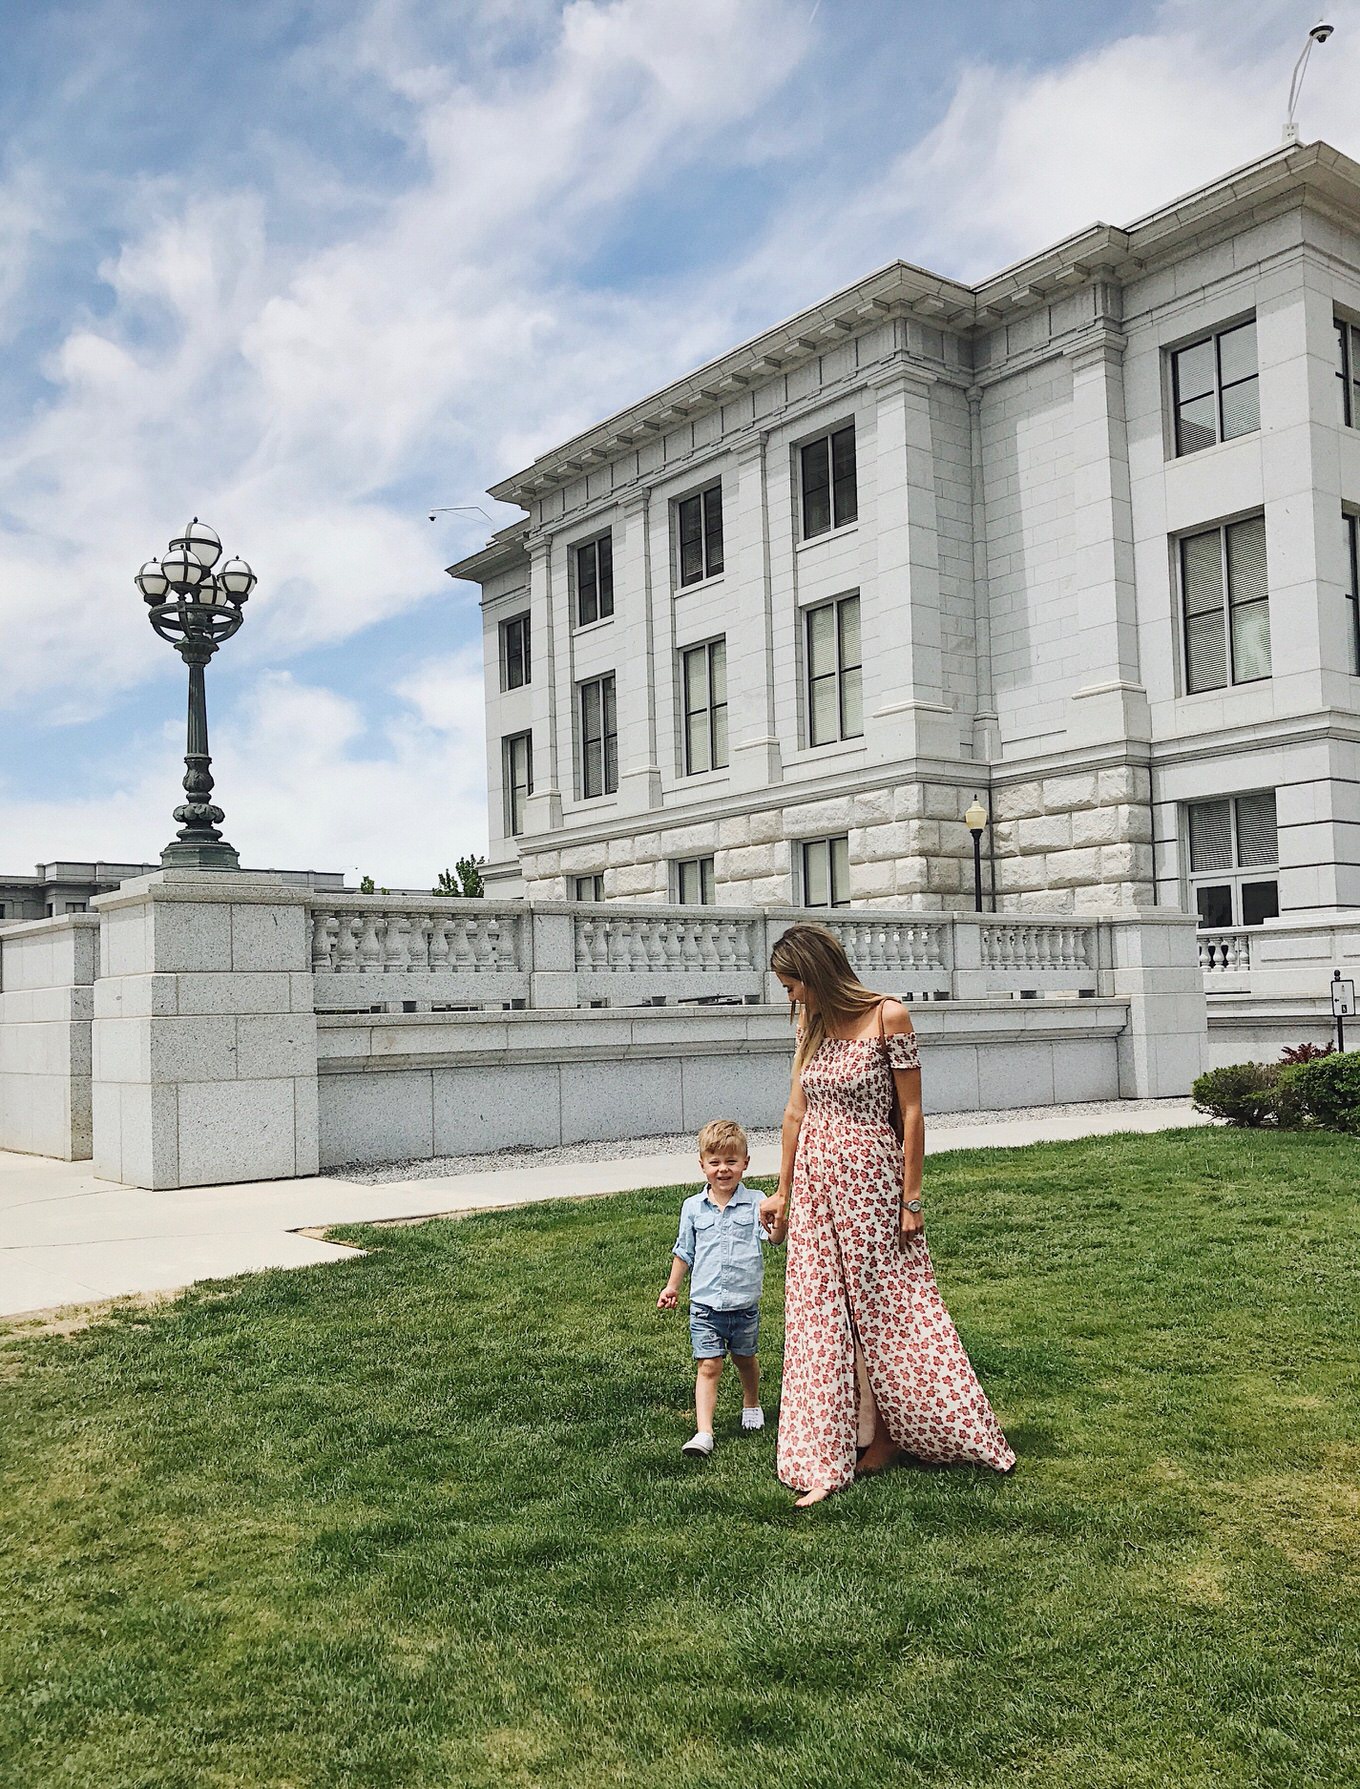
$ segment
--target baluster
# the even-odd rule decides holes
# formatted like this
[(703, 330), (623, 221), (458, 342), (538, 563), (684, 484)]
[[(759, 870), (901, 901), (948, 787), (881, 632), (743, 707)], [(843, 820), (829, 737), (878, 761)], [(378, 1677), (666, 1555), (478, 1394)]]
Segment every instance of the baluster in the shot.
[(430, 946), (434, 917), (426, 912), (412, 916), (409, 930), (407, 971), (412, 974), (428, 972)]
[(469, 942), (468, 931), (470, 921), (466, 915), (450, 915), (450, 949), (453, 967), (459, 971), (475, 968), (475, 959)]
[(348, 972), (356, 969), (358, 958), (358, 938), (362, 924), (361, 916), (343, 912), (339, 916), (336, 961), (337, 972)]
[(484, 924), (487, 935), (487, 947), (484, 966), (494, 972), (498, 972), (508, 965), (508, 945), (499, 916), (492, 914)]
[(361, 932), (358, 943), (358, 959), (360, 972), (370, 972), (381, 971), (383, 947), (379, 932), (380, 915), (370, 912), (363, 915)]
[(313, 914), (312, 967), (314, 972), (328, 972), (333, 966), (330, 933), (332, 925), (339, 925), (335, 915), (319, 910)]
[(440, 914), (432, 917), (429, 941), (429, 965), (431, 972), (436, 974), (446, 971), (449, 965), (451, 920), (447, 915)]
[(407, 968), (410, 922), (406, 916), (389, 914), (386, 920), (383, 960), (384, 972), (393, 973), (403, 971)]
[(480, 972), (488, 966), (488, 956), (490, 941), (485, 924), (480, 918), (468, 918), (468, 942), (474, 971)]
[(719, 923), (717, 928), (716, 945), (717, 962), (720, 969), (734, 969), (738, 963), (738, 929), (735, 921), (726, 920)]

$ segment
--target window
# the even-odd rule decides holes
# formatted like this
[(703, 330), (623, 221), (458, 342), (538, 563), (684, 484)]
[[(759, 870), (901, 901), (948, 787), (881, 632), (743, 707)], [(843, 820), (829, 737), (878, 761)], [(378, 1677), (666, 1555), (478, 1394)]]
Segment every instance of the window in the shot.
[(836, 908), (849, 906), (849, 880), (848, 835), (842, 836), (803, 842), (801, 849), (802, 885), (802, 903), (805, 907)]
[(1171, 355), (1176, 455), (1185, 455), (1260, 428), (1255, 323), (1251, 320), (1178, 350)]
[(812, 747), (863, 735), (862, 678), (859, 598), (851, 595), (806, 611), (806, 644), (808, 741)]
[(1254, 926), (1278, 915), (1278, 855), (1275, 792), (1271, 791), (1188, 805), (1188, 830), (1191, 891), (1202, 927)]
[(684, 775), (692, 775), (725, 767), (728, 763), (727, 702), (724, 640), (720, 639), (685, 651), (681, 655), (684, 739)]
[(596, 872), (574, 877), (574, 899), (578, 902), (602, 902), (604, 898), (604, 873)]
[(680, 904), (693, 905), (710, 905), (714, 903), (714, 858), (710, 856), (678, 861), (675, 866), (676, 875), (675, 880), (677, 899)]
[(531, 679), (530, 634), (530, 618), (527, 613), (503, 621), (500, 625), (500, 645), (501, 689), (506, 691), (528, 685)]
[(612, 616), (614, 612), (614, 596), (612, 562), (612, 536), (607, 533), (575, 549), (577, 618), (577, 626), (585, 626)]
[(592, 798), (616, 792), (618, 783), (617, 752), (617, 727), (614, 674), (610, 674), (579, 685), (582, 796)]
[(857, 516), (855, 437), (854, 426), (850, 425), (806, 444), (801, 449), (802, 538), (809, 539), (854, 521)]
[(1353, 673), (1360, 675), (1360, 517), (1347, 513), (1344, 517), (1347, 578), (1347, 594), (1351, 615)]
[(1271, 673), (1269, 614), (1264, 519), (1259, 516), (1181, 539), (1179, 543), (1185, 638), (1186, 687), (1190, 694), (1269, 677)]
[(517, 836), (524, 831), (525, 804), (533, 789), (532, 736), (526, 732), (506, 737), (503, 741), (503, 748), (506, 826), (508, 836)]
[(682, 587), (719, 574), (724, 570), (723, 548), (722, 492), (720, 483), (681, 501), (676, 506), (679, 582)]
[(1337, 375), (1340, 385), (1341, 415), (1344, 425), (1360, 428), (1360, 327), (1338, 318), (1336, 324), (1338, 347)]

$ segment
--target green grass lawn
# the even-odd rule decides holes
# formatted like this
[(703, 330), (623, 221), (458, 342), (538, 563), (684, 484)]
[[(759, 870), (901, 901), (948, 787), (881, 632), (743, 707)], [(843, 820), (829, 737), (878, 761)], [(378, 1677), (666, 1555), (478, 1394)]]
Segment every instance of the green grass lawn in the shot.
[[(201, 1287), (173, 1305), (117, 1313), (70, 1337), (9, 1334), (0, 1350), (0, 1785), (132, 1789), (643, 1784), (848, 1789), (879, 1785), (1310, 1789), (1360, 1780), (1360, 1619), (1357, 1211), (1360, 1145), (1344, 1138), (1201, 1130), (932, 1157), (926, 1168), (932, 1244), (943, 1290), (1020, 1460), (1016, 1476), (899, 1470), (803, 1514), (773, 1479), (774, 1435), (738, 1436), (735, 1376), (724, 1384), (717, 1453), (705, 1464), (682, 1459), (692, 1379), (683, 1314), (656, 1313), (681, 1191), (643, 1193), (412, 1227), (340, 1231), (373, 1251), (361, 1261)], [(762, 1350), (772, 1408), (780, 1359), (780, 1271), (769, 1274)]]

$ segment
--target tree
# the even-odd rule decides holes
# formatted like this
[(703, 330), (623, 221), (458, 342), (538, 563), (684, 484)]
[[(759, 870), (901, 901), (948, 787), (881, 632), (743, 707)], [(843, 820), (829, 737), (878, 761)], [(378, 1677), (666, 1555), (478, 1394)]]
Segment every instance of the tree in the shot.
[(359, 887), (359, 892), (366, 894), (372, 894), (376, 892), (374, 881), (371, 876), (365, 875), (361, 880)]
[(437, 884), (432, 890), (433, 894), (456, 898), (483, 898), (485, 890), (480, 871), (485, 859), (470, 855), (458, 859), (453, 872), (446, 868), (439, 872)]

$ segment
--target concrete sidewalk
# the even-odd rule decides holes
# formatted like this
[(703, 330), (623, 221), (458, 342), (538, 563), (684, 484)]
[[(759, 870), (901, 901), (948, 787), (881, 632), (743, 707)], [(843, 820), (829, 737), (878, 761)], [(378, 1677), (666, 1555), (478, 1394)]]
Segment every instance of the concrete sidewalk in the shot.
[[(179, 1289), (197, 1280), (346, 1259), (360, 1252), (297, 1233), (303, 1230), (346, 1223), (407, 1219), (693, 1182), (697, 1177), (693, 1151), (680, 1155), (641, 1154), (606, 1160), (540, 1163), (440, 1178), (369, 1184), (323, 1177), (154, 1193), (97, 1180), (88, 1165), (0, 1152), (0, 1317), (102, 1301), (121, 1296)], [(1131, 1130), (1154, 1131), (1207, 1122), (1188, 1102), (1168, 1101), (1153, 1110), (1105, 1111), (927, 1128), (927, 1151), (1010, 1146)], [(753, 1152), (752, 1175), (777, 1172), (777, 1150), (767, 1146)]]

